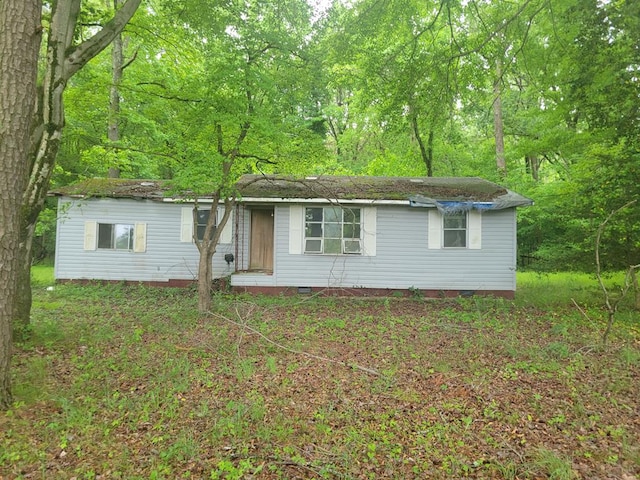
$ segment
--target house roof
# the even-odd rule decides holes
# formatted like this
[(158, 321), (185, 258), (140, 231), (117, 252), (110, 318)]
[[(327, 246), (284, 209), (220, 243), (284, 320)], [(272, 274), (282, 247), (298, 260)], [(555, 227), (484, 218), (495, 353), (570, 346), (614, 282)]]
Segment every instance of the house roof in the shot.
[(289, 198), (293, 199), (324, 198), (339, 200), (407, 200), (412, 196), (418, 195), (444, 200), (491, 201), (499, 196), (507, 193), (506, 189), (486, 180), (475, 177), (450, 178), (446, 177), (385, 177), (363, 176), (322, 176), (301, 178), (278, 176), (243, 175), (237, 184), (243, 197), (266, 198)]
[[(532, 204), (531, 200), (508, 190), (492, 182), (476, 177), (385, 177), (363, 176), (327, 176), (301, 177), (270, 175), (243, 175), (237, 183), (239, 196), (247, 201), (266, 200), (324, 199), (335, 201), (353, 201), (357, 200), (378, 201), (409, 201), (414, 206), (433, 206), (440, 202), (501, 204), (501, 208)], [(155, 180), (106, 179), (91, 179), (52, 191), (51, 195), (78, 197), (86, 197), (137, 198), (162, 200), (171, 195), (168, 181)]]
[(154, 180), (99, 178), (92, 178), (53, 190), (48, 194), (56, 196), (81, 197), (99, 197), (122, 198), (159, 199), (163, 199), (168, 189), (167, 182), (159, 180)]

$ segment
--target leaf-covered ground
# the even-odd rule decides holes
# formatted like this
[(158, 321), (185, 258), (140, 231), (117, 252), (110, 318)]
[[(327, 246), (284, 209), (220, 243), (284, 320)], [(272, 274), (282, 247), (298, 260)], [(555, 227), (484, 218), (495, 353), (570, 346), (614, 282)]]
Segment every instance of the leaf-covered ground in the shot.
[(0, 478), (110, 479), (207, 478), (303, 479), (428, 478), (548, 478), (633, 479), (640, 475), (640, 334), (632, 314), (618, 323), (608, 348), (598, 348), (601, 312), (590, 310), (591, 323), (576, 308), (542, 309), (498, 300), (477, 298), (458, 300), (318, 298), (218, 297), (216, 311), (203, 318), (195, 313), (195, 294), (190, 290), (67, 285), (36, 292), (32, 340), (18, 346), (14, 360), (15, 408), (0, 415)]

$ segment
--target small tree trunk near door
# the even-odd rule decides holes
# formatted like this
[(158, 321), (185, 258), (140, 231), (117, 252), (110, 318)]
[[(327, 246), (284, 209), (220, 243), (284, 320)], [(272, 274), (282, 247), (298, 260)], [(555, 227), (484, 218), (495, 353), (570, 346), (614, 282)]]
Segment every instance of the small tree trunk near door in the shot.
[(215, 247), (212, 252), (209, 248), (206, 252), (201, 251), (199, 259), (198, 276), (198, 309), (199, 313), (204, 314), (211, 310), (212, 298), (211, 293), (213, 276), (212, 261), (213, 255), (215, 252)]
[(200, 253), (198, 267), (198, 310), (200, 314), (205, 314), (211, 310), (212, 298), (213, 267), (212, 262), (221, 234), (231, 215), (234, 199), (224, 199), (225, 212), (221, 219), (217, 219), (217, 209), (221, 192), (220, 188), (216, 193), (213, 200), (209, 216), (202, 240), (197, 239), (197, 219), (198, 203), (194, 207), (193, 215), (194, 227), (194, 241)]

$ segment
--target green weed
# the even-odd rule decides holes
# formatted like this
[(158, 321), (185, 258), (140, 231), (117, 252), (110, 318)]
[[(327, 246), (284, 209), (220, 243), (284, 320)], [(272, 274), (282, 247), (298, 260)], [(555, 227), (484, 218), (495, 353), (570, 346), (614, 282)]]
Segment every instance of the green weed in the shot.
[[(570, 303), (542, 308), (547, 299), (533, 299), (527, 304), (479, 297), (420, 301), (405, 298), (369, 299), (215, 296), (219, 315), (241, 319), (286, 348), (277, 347), (239, 325), (197, 315), (194, 291), (97, 284), (56, 286), (54, 290), (35, 289), (31, 339), (16, 345), (13, 382), (16, 405), (0, 417), (4, 443), (0, 453), (0, 476), (8, 478), (64, 478), (290, 478), (452, 478), (475, 477), (526, 478), (574, 478), (572, 460), (559, 452), (574, 451), (582, 472), (598, 477), (603, 468), (632, 476), (638, 471), (640, 454), (635, 441), (639, 434), (634, 415), (639, 408), (634, 381), (640, 368), (637, 323), (620, 320), (611, 350), (592, 350), (600, 326), (587, 321)], [(352, 365), (368, 366), (377, 373), (360, 371)], [(543, 437), (546, 450), (537, 449)]]
[(536, 470), (545, 475), (552, 480), (572, 480), (578, 478), (578, 476), (572, 468), (571, 460), (551, 450), (544, 448), (540, 448), (535, 453), (535, 457), (533, 461), (533, 465)]

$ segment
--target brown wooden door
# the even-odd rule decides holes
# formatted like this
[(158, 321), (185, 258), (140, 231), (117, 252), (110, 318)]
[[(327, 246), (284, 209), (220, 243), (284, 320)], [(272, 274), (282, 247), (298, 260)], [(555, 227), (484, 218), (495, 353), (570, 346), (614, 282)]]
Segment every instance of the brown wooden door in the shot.
[(251, 209), (251, 216), (250, 251), (250, 260), (249, 269), (253, 270), (273, 272), (274, 242), (274, 208), (269, 209)]

